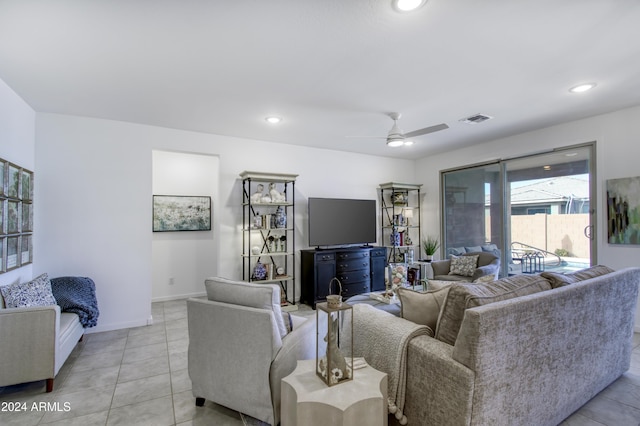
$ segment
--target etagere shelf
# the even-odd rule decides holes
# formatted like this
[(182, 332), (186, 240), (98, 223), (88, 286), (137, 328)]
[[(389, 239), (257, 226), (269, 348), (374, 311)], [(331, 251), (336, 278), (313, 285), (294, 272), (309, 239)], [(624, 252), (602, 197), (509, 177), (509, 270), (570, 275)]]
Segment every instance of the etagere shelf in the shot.
[(258, 283), (275, 283), (280, 285), (282, 297), (281, 303), (284, 310), (296, 310), (295, 297), (295, 199), (294, 191), (295, 181), (298, 175), (246, 171), (240, 174), (243, 184), (243, 249), (242, 253), (243, 265), (243, 280)]
[[(420, 189), (422, 184), (411, 184), (391, 182), (380, 184), (381, 228), (382, 245), (387, 248), (387, 261), (390, 263), (416, 260), (420, 258), (421, 238)], [(413, 252), (413, 259), (409, 258)]]

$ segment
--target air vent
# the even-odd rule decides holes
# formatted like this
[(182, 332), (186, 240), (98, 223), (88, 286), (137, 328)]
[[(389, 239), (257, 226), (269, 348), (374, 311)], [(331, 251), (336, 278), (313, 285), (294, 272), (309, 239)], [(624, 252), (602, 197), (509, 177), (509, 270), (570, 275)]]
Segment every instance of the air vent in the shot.
[(481, 114), (477, 114), (458, 120), (460, 121), (469, 124), (478, 124), (485, 121), (494, 118), (492, 117), (487, 115)]

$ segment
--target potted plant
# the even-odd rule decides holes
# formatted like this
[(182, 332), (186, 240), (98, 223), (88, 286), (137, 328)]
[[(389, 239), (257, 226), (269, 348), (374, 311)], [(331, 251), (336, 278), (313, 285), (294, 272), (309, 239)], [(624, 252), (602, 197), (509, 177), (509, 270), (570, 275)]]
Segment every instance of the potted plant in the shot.
[(436, 252), (440, 246), (437, 237), (428, 236), (422, 240), (422, 246), (426, 256), (426, 261), (429, 262), (433, 259), (433, 256)]

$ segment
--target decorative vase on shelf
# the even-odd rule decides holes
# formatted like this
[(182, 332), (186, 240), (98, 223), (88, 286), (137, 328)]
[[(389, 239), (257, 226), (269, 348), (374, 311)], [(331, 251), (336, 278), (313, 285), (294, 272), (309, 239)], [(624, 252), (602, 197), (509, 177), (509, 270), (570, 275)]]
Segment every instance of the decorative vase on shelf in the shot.
[(253, 275), (255, 280), (265, 280), (267, 275), (267, 271), (266, 267), (260, 262), (257, 262), (254, 268)]
[(395, 247), (399, 247), (401, 244), (401, 236), (399, 232), (395, 231), (390, 234), (390, 245)]
[(275, 227), (278, 228), (286, 228), (287, 224), (287, 219), (286, 214), (282, 206), (280, 206), (276, 209), (275, 218)]

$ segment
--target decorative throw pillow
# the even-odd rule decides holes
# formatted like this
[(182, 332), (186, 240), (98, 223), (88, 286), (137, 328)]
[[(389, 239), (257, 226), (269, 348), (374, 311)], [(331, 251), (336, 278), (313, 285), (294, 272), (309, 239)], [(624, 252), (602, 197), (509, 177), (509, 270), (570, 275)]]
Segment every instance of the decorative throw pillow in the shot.
[(435, 338), (448, 344), (454, 345), (464, 318), (466, 309), (489, 304), (498, 301), (510, 299), (551, 289), (550, 282), (538, 275), (518, 275), (500, 279), (490, 283), (480, 284), (469, 283), (465, 284), (452, 284), (447, 295), (437, 327)]
[(474, 273), (477, 266), (479, 255), (472, 255), (470, 256), (465, 256), (455, 257), (455, 256), (451, 258), (451, 263), (449, 275), (473, 276)]
[(437, 321), (451, 284), (447, 287), (443, 287), (439, 289), (422, 293), (403, 288), (397, 289), (401, 304), (401, 317), (418, 324), (428, 326), (431, 330), (435, 330), (437, 325)]
[(282, 316), (287, 332), (287, 334), (291, 332), (293, 329), (293, 323), (290, 312), (282, 311)]
[(0, 291), (4, 299), (7, 308), (29, 307), (36, 306), (46, 306), (55, 305), (56, 301), (52, 293), (51, 286), (47, 272), (30, 281), (25, 283), (16, 283), (0, 287)]
[(614, 272), (614, 270), (604, 265), (597, 265), (592, 267), (569, 273), (564, 273), (545, 272), (541, 273), (541, 276), (547, 279), (551, 284), (553, 289), (576, 283), (588, 279)]

